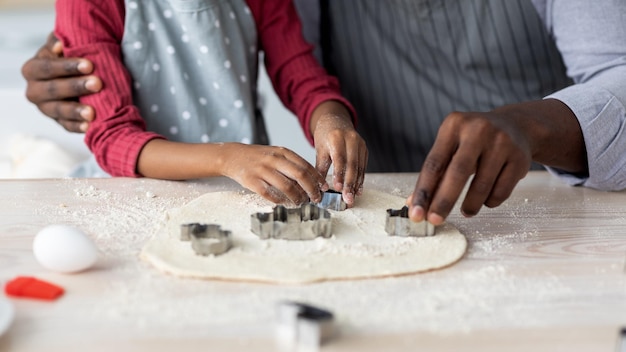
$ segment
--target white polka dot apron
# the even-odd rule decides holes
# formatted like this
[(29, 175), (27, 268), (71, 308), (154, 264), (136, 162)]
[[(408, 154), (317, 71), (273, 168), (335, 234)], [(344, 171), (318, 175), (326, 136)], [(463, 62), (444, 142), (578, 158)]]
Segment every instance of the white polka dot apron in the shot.
[(256, 114), (256, 84), (258, 63), (256, 26), (252, 15), (244, 0), (126, 0), (125, 30), (122, 45), (124, 62), (134, 81), (133, 94), (134, 102), (139, 108), (149, 130), (163, 135), (170, 140), (193, 143), (222, 142), (267, 143), (267, 136), (260, 114)]
[[(138, 106), (149, 130), (161, 134), (170, 140), (191, 143), (234, 142), (268, 144), (268, 138), (262, 116), (257, 107), (257, 95), (256, 86), (258, 70), (257, 33), (253, 15), (244, 0), (126, 0), (125, 28), (122, 43), (122, 52), (125, 65), (132, 77), (134, 105)], [(99, 177), (108, 176), (97, 164), (93, 157), (71, 174), (75, 177)]]

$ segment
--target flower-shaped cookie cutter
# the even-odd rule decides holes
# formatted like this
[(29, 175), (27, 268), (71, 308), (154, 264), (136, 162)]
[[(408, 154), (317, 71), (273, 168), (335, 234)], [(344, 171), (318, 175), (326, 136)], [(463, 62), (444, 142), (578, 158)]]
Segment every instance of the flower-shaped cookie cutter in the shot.
[(426, 221), (416, 222), (411, 221), (408, 216), (408, 207), (404, 206), (403, 208), (395, 210), (393, 209), (387, 209), (385, 229), (388, 235), (392, 236), (413, 237), (423, 237), (435, 235), (435, 227), (431, 223)]
[(196, 254), (205, 256), (212, 255), (219, 255), (228, 251), (232, 247), (231, 232), (227, 230), (222, 230), (220, 225), (212, 224), (188, 223), (181, 225), (181, 241), (191, 241), (191, 245)]
[(331, 216), (330, 212), (317, 206), (312, 203), (307, 203), (295, 208), (287, 208), (281, 205), (274, 207), (272, 212), (266, 213), (259, 212), (251, 215), (251, 231), (262, 239), (267, 239), (271, 238), (275, 239), (296, 240), (311, 240), (320, 237), (328, 238), (332, 235), (331, 230)]

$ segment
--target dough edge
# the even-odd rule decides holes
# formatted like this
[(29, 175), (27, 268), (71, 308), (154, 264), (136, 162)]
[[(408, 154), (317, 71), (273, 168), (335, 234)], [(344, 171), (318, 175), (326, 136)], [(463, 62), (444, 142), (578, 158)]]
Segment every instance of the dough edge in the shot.
[[(229, 257), (197, 257), (190, 248), (177, 251), (173, 247), (190, 244), (176, 240), (177, 234), (171, 234), (169, 228), (178, 228), (180, 221), (176, 218), (185, 217), (187, 210), (196, 208), (212, 198), (221, 200), (232, 199), (232, 204), (222, 204), (219, 208), (225, 208), (229, 206), (250, 208), (250, 214), (264, 207), (266, 212), (272, 205), (265, 202), (256, 195), (239, 192), (215, 192), (203, 195), (178, 208), (173, 208), (168, 211), (163, 224), (156, 233), (143, 247), (140, 253), (140, 258), (162, 272), (177, 277), (210, 280), (288, 285), (309, 284), (330, 281), (346, 281), (407, 276), (450, 267), (462, 259), (467, 249), (467, 239), (453, 225), (446, 223), (437, 228), (437, 236), (406, 239), (398, 237), (388, 237), (390, 241), (413, 241), (417, 243), (400, 255), (367, 257), (336, 254), (321, 254), (313, 256), (301, 256), (299, 261), (293, 261), (294, 257), (280, 255), (278, 259), (267, 256), (259, 256), (243, 253), (234, 248), (223, 256), (235, 256), (229, 260), (233, 266), (243, 262), (244, 270), (224, 271), (224, 265), (218, 270), (211, 270), (211, 264)], [(381, 199), (393, 202), (391, 208), (398, 202), (404, 202), (403, 198), (379, 191), (366, 191), (363, 198), (372, 199)], [(252, 270), (244, 268), (250, 260), (259, 262), (264, 260), (273, 262), (277, 265), (264, 265), (270, 272), (256, 272), (257, 266)], [(334, 262), (316, 274), (311, 272), (318, 262), (323, 263), (330, 258)], [(186, 263), (179, 266), (180, 259), (189, 263), (207, 263), (197, 267), (191, 267)], [(241, 205), (242, 197), (255, 200), (252, 205)], [(432, 250), (427, 261), (422, 260), (425, 247)], [(245, 213), (246, 225), (243, 220), (239, 226), (248, 226), (250, 218)], [(287, 243), (280, 240), (268, 240), (279, 245)], [(386, 211), (377, 206), (376, 213)], [(318, 239), (314, 241), (333, 241), (328, 239)], [(180, 254), (181, 251), (187, 251), (189, 255)], [(357, 271), (349, 270), (356, 267)], [(232, 266), (226, 270), (233, 270)], [(177, 224), (171, 225), (174, 220)]]

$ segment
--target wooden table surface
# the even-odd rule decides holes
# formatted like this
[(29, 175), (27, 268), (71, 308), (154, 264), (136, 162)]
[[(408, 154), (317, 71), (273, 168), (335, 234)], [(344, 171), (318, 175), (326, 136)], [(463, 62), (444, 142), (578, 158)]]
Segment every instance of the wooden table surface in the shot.
[[(177, 278), (162, 274), (138, 258), (138, 252), (169, 208), (180, 206), (206, 192), (240, 189), (225, 178), (192, 182), (173, 182), (144, 179), (120, 179), (0, 180), (0, 285), (19, 275), (32, 276), (64, 286), (66, 293), (58, 301), (46, 302), (24, 299), (10, 299), (17, 314), (10, 329), (0, 338), (0, 351), (203, 351), (278, 351), (273, 332), (275, 302), (281, 299), (296, 299), (331, 309), (335, 313), (339, 336), (322, 347), (323, 351), (616, 351), (621, 326), (626, 326), (626, 192), (603, 192), (566, 185), (544, 172), (532, 172), (522, 180), (508, 201), (496, 209), (484, 209), (473, 219), (462, 218), (457, 207), (448, 220), (468, 237), (469, 251), (459, 263), (441, 270), (396, 278), (322, 283), (298, 286), (219, 282)], [(97, 266), (85, 272), (69, 275), (54, 273), (41, 268), (32, 255), (32, 238), (44, 226), (59, 223), (77, 226), (93, 238), (101, 252)], [(417, 174), (369, 174), (365, 186), (405, 197), (412, 190)]]

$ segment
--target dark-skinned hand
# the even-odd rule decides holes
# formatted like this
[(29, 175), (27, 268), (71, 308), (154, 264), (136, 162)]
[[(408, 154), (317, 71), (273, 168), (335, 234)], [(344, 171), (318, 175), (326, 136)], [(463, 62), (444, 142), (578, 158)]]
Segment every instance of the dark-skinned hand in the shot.
[(42, 113), (53, 119), (70, 132), (85, 132), (89, 126), (89, 122), (93, 121), (95, 113), (93, 108), (79, 103), (78, 97), (100, 91), (102, 87), (102, 82), (98, 77), (90, 75), (93, 71), (93, 65), (89, 60), (78, 58), (64, 58), (62, 43), (51, 33), (46, 43), (39, 50), (34, 57), (28, 60), (22, 67), (22, 74), (27, 82), (26, 96), (30, 102), (34, 103)]
[(584, 173), (588, 170), (584, 140), (578, 121), (572, 111), (563, 103), (554, 99), (507, 105), (489, 112), (455, 112), (447, 116), (440, 128), (435, 142), (425, 161), (412, 194), (408, 197), (409, 215), (413, 221), (427, 220), (436, 226), (443, 223), (460, 197), (469, 180), (469, 185), (461, 206), (462, 215), (469, 217), (476, 215), (482, 206), (495, 207), (503, 203), (511, 194), (515, 186), (527, 173), (533, 161), (574, 173)]

